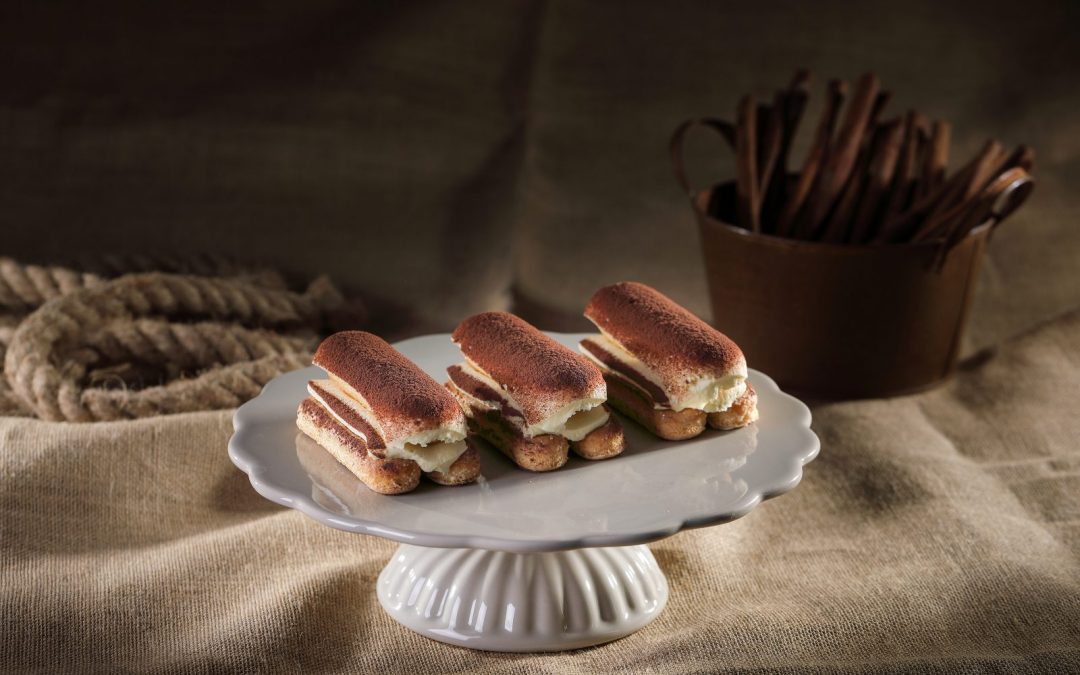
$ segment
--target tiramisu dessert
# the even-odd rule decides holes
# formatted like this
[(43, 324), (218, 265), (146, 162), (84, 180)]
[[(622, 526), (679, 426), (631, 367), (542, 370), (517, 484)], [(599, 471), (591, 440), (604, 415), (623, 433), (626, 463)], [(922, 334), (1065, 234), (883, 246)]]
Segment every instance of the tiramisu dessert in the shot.
[(472, 482), (480, 475), (479, 453), (467, 442), (465, 417), (459, 405), (447, 390), (379, 337), (362, 331), (343, 331), (330, 336), (320, 344), (312, 361), (326, 371), (328, 378), (308, 381), (308, 395), (298, 407), (297, 424), (300, 430), (317, 442), (376, 493), (397, 494), (411, 491), (417, 486), (422, 474), (441, 485), (460, 485)]
[(651, 287), (635, 282), (622, 282), (599, 289), (587, 304), (585, 314), (601, 331), (581, 342), (582, 351), (600, 367), (608, 384), (609, 401), (615, 409), (637, 421), (659, 437), (670, 440), (682, 440), (699, 435), (707, 425), (717, 429), (733, 429), (747, 425), (758, 418), (756, 394), (747, 380), (747, 367), (743, 353), (732, 340)]
[(462, 322), (451, 336), (464, 355), (465, 361), (448, 369), (450, 380), (446, 385), (465, 409), (470, 430), (494, 445), (522, 468), (533, 471), (550, 471), (563, 466), (567, 460), (569, 448), (585, 459), (603, 459), (618, 455), (625, 448), (622, 427), (606, 408), (607, 388), (602, 372), (587, 359), (549, 337), (518, 317), (504, 312), (489, 312), (472, 316)]

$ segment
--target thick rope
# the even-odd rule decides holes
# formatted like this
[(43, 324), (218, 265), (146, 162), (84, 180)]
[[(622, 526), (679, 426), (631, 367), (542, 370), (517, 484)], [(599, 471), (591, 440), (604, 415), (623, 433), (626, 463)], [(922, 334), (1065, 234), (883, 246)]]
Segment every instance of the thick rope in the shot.
[(4, 313), (0, 315), (0, 356), (1, 356), (12, 338), (17, 327), (24, 317), (21, 315)]
[(7, 347), (10, 342), (19, 323), (23, 320), (24, 316), (20, 314), (6, 314), (0, 314), (0, 416), (32, 416), (32, 411), (10, 387), (2, 374), (2, 366)]
[(228, 257), (216, 254), (174, 255), (128, 253), (124, 254), (91, 255), (82, 256), (73, 267), (103, 278), (113, 278), (126, 274), (156, 272), (202, 276), (239, 278), (246, 279), (255, 284), (282, 289), (286, 288), (283, 278), (274, 270), (246, 265)]
[(237, 324), (207, 323), (173, 323), (158, 319), (134, 319), (113, 321), (89, 332), (80, 340), (80, 349), (66, 354), (59, 350), (56, 355), (88, 367), (100, 363), (119, 363), (138, 362), (148, 364), (167, 364), (182, 372), (191, 372), (222, 364), (230, 364), (275, 355), (313, 351), (317, 340), (315, 335), (284, 335), (260, 329), (249, 329)]
[(209, 255), (180, 257), (135, 255), (123, 256), (102, 256), (86, 260), (84, 269), (92, 271), (78, 271), (64, 267), (22, 264), (13, 259), (0, 256), (0, 312), (27, 312), (54, 298), (125, 274), (153, 272), (232, 278), (258, 286), (285, 290), (286, 285), (282, 275), (273, 270), (243, 266), (227, 258)]
[(6, 313), (17, 313), (30, 311), (49, 300), (82, 288), (102, 283), (103, 279), (97, 275), (78, 272), (66, 268), (25, 265), (6, 257), (0, 257), (0, 308)]
[(68, 421), (100, 421), (138, 418), (159, 415), (236, 407), (257, 395), (267, 382), (284, 372), (310, 365), (310, 354), (294, 353), (265, 357), (252, 361), (215, 368), (190, 379), (179, 380), (133, 392), (117, 389), (88, 388), (61, 401)]
[[(270, 378), (307, 363), (313, 341), (310, 329), (322, 328), (328, 313), (341, 307), (344, 299), (326, 279), (317, 279), (303, 295), (229, 279), (160, 274), (137, 274), (99, 283), (53, 298), (19, 324), (12, 337), (4, 359), (5, 376), (13, 391), (38, 417), (50, 420), (84, 421), (109, 420), (234, 406), (255, 395)], [(116, 363), (145, 363), (171, 372), (197, 375), (135, 391), (91, 386), (91, 373)], [(284, 337), (269, 331), (308, 329), (307, 336)]]

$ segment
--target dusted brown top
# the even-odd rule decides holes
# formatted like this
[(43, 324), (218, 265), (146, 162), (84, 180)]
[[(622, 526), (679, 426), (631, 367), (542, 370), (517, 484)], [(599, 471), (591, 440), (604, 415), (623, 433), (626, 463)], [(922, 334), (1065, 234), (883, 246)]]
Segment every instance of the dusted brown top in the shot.
[(390, 444), (416, 433), (442, 427), (456, 427), (463, 430), (464, 415), (455, 399), (446, 389), (379, 337), (363, 331), (343, 331), (329, 336), (319, 345), (312, 362), (353, 388), (369, 405), (381, 428), (385, 443)]
[(519, 407), (527, 424), (537, 424), (573, 401), (585, 398), (606, 399), (606, 386), (601, 371), (585, 357), (553, 340), (522, 319), (506, 312), (487, 312), (472, 316), (462, 321), (452, 334), (452, 338), (469, 360), (501, 386)]
[(731, 339), (651, 287), (635, 282), (621, 282), (600, 288), (592, 297), (585, 310), (585, 316), (667, 382), (673, 382), (688, 376), (710, 375), (721, 378), (746, 361), (741, 351)]

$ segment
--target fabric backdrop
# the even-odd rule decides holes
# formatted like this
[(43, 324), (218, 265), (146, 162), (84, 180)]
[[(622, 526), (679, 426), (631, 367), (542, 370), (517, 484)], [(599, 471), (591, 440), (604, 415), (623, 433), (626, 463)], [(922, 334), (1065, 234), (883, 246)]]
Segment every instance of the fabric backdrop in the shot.
[(260, 498), (225, 455), (231, 428), (228, 412), (189, 414), (130, 422), (68, 425), (17, 419), (0, 420), (0, 535), (4, 548), (0, 602), (0, 663), (11, 668), (180, 671), (557, 672), (772, 670), (882, 670), (1041, 672), (1080, 670), (1080, 417), (1075, 414), (1080, 368), (1080, 314), (1073, 314), (1003, 345), (996, 355), (935, 392), (902, 399), (818, 406), (814, 424), (823, 446), (799, 487), (728, 525), (681, 533), (651, 546), (671, 584), (670, 603), (655, 623), (621, 641), (576, 652), (544, 656), (487, 654), (431, 642), (397, 625), (379, 608), (374, 583), (395, 544), (331, 529)]
[[(909, 107), (953, 121), (954, 162), (968, 158), (990, 136), (1036, 148), (1038, 188), (1028, 205), (997, 234), (980, 287), (971, 337), (983, 347), (1080, 305), (1079, 241), (1080, 183), (1080, 98), (1075, 75), (1080, 65), (1080, 3), (1048, 0), (914, 0), (902, 3), (823, 1), (581, 3), (535, 0), (481, 2), (369, 3), (316, 1), (223, 7), (221, 3), (34, 3), (4, 10), (0, 33), (0, 203), (6, 256), (51, 262), (86, 252), (223, 252), (311, 277), (321, 272), (396, 305), (424, 328), (450, 329), (465, 313), (508, 304), (511, 287), (526, 301), (576, 316), (595, 287), (631, 277), (656, 286), (703, 315), (709, 313), (693, 218), (671, 174), (666, 147), (669, 133), (685, 118), (704, 115), (732, 117), (738, 98), (748, 91), (771, 92), (803, 65), (817, 73), (810, 116), (823, 99), (825, 80), (875, 70), (895, 96), (887, 111), (897, 115)], [(700, 182), (731, 177), (731, 159), (714, 137), (694, 137), (693, 175)]]
[[(1035, 672), (1080, 670), (1080, 239), (1080, 117), (1076, 116), (1080, 5), (1068, 2), (932, 2), (578, 3), (524, 0), (486, 3), (266, 3), (260, 6), (44, 3), (5, 6), (0, 27), (0, 203), (4, 255), (54, 262), (93, 252), (221, 252), (309, 277), (320, 271), (379, 300), (378, 316), (402, 334), (449, 328), (467, 312), (512, 305), (545, 327), (569, 326), (597, 285), (629, 277), (652, 284), (705, 316), (708, 306), (692, 218), (666, 163), (666, 137), (681, 118), (730, 114), (740, 94), (779, 86), (800, 65), (824, 79), (874, 69), (894, 92), (893, 112), (911, 106), (954, 122), (955, 157), (969, 155), (990, 135), (1037, 149), (1036, 195), (995, 237), (980, 281), (961, 373), (945, 387), (913, 397), (812, 406), (823, 450), (795, 491), (726, 526), (680, 534), (652, 546), (673, 587), (670, 603), (656, 623), (623, 641), (574, 653), (541, 656), (484, 654), (431, 643), (396, 626), (379, 609), (372, 586), (394, 545), (331, 530), (261, 499), (226, 458), (229, 412), (85, 425), (0, 419), (0, 670), (279, 671), (545, 671), (890, 670)], [(729, 158), (706, 136), (690, 160), (699, 183), (730, 176)]]

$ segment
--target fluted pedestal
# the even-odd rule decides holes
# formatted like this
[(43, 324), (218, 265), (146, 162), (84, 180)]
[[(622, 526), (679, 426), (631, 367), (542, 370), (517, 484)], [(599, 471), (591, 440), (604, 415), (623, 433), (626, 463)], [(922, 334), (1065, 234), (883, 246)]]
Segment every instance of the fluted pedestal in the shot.
[(566, 650), (594, 645), (618, 639), (637, 631), (657, 617), (667, 603), (668, 583), (647, 546), (575, 549), (567, 551), (522, 554), (473, 549), (443, 549), (401, 545), (379, 576), (377, 590), (380, 603), (394, 619), (417, 633), (435, 640), (481, 650), (517, 652)]

